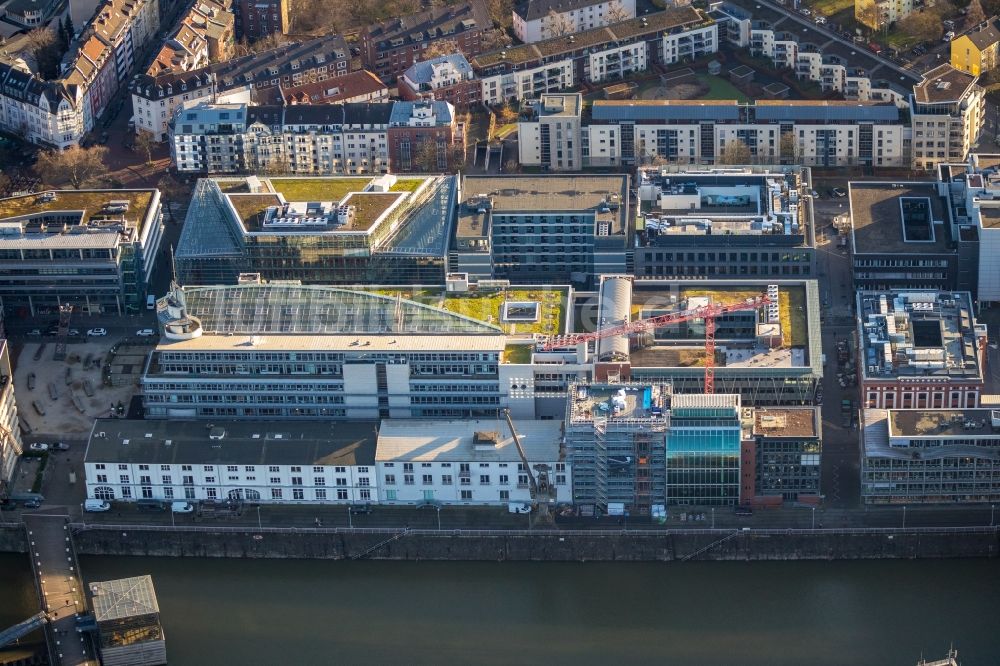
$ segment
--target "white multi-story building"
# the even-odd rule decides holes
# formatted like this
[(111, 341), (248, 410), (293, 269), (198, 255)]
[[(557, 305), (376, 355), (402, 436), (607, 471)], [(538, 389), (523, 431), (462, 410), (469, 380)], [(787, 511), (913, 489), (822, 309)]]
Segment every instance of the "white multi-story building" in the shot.
[[(10, 360), (10, 350), (5, 338), (0, 337), (0, 491), (4, 490), (9, 482), (11, 483), (16, 462), (23, 449), (23, 445), (14, 390), (13, 375)], [(0, 495), (6, 494), (1, 491)]]
[(913, 10), (915, 3), (911, 0), (854, 0), (855, 18), (859, 23), (873, 30), (880, 30), (889, 26), (910, 14)]
[(201, 421), (97, 419), (90, 434), (84, 464), (88, 499), (131, 501), (144, 500), (218, 502), (289, 503), (365, 503), (378, 500), (377, 476), (374, 463), (377, 429), (375, 421), (332, 424), (328, 422), (215, 421), (208, 427)]
[(525, 0), (514, 7), (512, 14), (512, 20), (515, 36), (524, 43), (532, 43), (554, 38), (561, 37), (627, 20), (636, 17), (635, 0)]
[[(578, 155), (583, 166), (612, 166), (638, 164), (655, 159), (684, 163), (711, 164), (722, 155), (728, 142), (739, 141), (747, 146), (753, 163), (782, 163), (815, 166), (844, 166), (848, 165), (901, 166), (908, 163), (907, 128), (898, 108), (894, 104), (835, 101), (761, 101), (745, 106), (734, 101), (694, 101), (668, 100), (635, 104), (629, 101), (597, 100), (591, 108), (588, 122), (584, 123), (579, 99), (570, 94), (544, 95), (533, 116), (519, 122), (519, 153), (521, 164), (559, 169), (572, 169), (568, 161)], [(562, 99), (562, 111), (547, 111), (558, 107)]]
[(513, 423), (529, 466), (525, 468), (506, 421), (500, 418), (445, 421), (384, 420), (379, 431), (376, 458), (380, 503), (407, 504), (430, 502), (445, 504), (500, 504), (531, 501), (529, 474), (535, 477), (536, 482), (555, 491), (552, 496), (556, 502), (572, 502), (571, 466), (564, 458), (562, 447), (562, 424), (555, 420), (538, 421), (518, 420)]
[(945, 64), (925, 73), (922, 81), (914, 87), (910, 102), (911, 111), (913, 168), (918, 169), (931, 169), (938, 163), (964, 161), (972, 148), (978, 141), (985, 122), (985, 90), (976, 83), (978, 77)]

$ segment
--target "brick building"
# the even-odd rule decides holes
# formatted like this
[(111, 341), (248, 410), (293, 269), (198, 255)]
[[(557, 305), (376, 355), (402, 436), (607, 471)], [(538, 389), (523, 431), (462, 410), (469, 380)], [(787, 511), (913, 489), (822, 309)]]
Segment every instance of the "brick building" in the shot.
[(454, 146), (464, 146), (464, 128), (456, 124), (454, 107), (450, 103), (439, 101), (428, 101), (412, 102), (402, 101), (394, 103), (390, 118), (388, 132), (389, 157), (393, 172), (446, 172), (452, 170)]
[(236, 7), (236, 29), (238, 37), (252, 42), (265, 37), (276, 34), (288, 34), (290, 24), (288, 9), (288, 0), (237, 0)]

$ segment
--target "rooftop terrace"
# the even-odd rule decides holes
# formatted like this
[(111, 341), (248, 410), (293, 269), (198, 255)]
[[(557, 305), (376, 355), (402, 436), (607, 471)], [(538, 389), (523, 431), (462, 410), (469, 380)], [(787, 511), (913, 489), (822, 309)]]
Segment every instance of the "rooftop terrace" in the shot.
[(980, 409), (948, 410), (923, 410), (906, 409), (902, 410), (887, 410), (889, 438), (924, 438), (957, 437), (963, 438), (988, 437), (995, 440), (1000, 439), (1000, 410)]
[(572, 384), (569, 391), (571, 398), (568, 406), (570, 423), (588, 423), (597, 418), (606, 418), (612, 425), (614, 421), (637, 420), (653, 420), (665, 422), (664, 415), (669, 399), (669, 395), (663, 386), (646, 384)]
[(818, 437), (817, 423), (818, 419), (817, 409), (812, 407), (790, 408), (769, 407), (754, 409), (753, 434), (766, 437)]

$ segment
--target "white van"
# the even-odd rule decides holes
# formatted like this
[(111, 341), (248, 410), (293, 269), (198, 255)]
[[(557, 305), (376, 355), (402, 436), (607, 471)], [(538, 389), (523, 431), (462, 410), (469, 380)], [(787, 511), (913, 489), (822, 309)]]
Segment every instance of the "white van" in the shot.
[(147, 296), (146, 306), (147, 310), (154, 310), (156, 306), (156, 300), (154, 295), (151, 294)]
[(86, 499), (84, 505), (84, 510), (87, 512), (105, 512), (110, 510), (111, 506), (110, 501), (95, 499)]
[(510, 502), (508, 505), (508, 512), (518, 514), (526, 514), (531, 512), (532, 508), (530, 503), (524, 502)]
[(178, 513), (182, 514), (191, 513), (194, 511), (194, 507), (191, 503), (187, 502), (179, 501), (175, 501), (171, 503), (171, 511), (174, 513)]

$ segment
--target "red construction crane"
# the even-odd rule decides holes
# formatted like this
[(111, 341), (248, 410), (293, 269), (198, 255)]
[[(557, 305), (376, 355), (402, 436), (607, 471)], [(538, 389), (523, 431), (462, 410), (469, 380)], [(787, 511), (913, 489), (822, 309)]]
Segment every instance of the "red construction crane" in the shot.
[(600, 339), (622, 335), (628, 335), (695, 319), (703, 319), (705, 323), (705, 393), (712, 394), (714, 389), (715, 333), (715, 318), (732, 312), (753, 310), (769, 304), (771, 300), (765, 292), (757, 296), (748, 298), (736, 303), (725, 305), (713, 304), (649, 318), (637, 320), (616, 326), (604, 328), (594, 332), (550, 337), (542, 346), (542, 350), (551, 350), (556, 348), (567, 347)]

